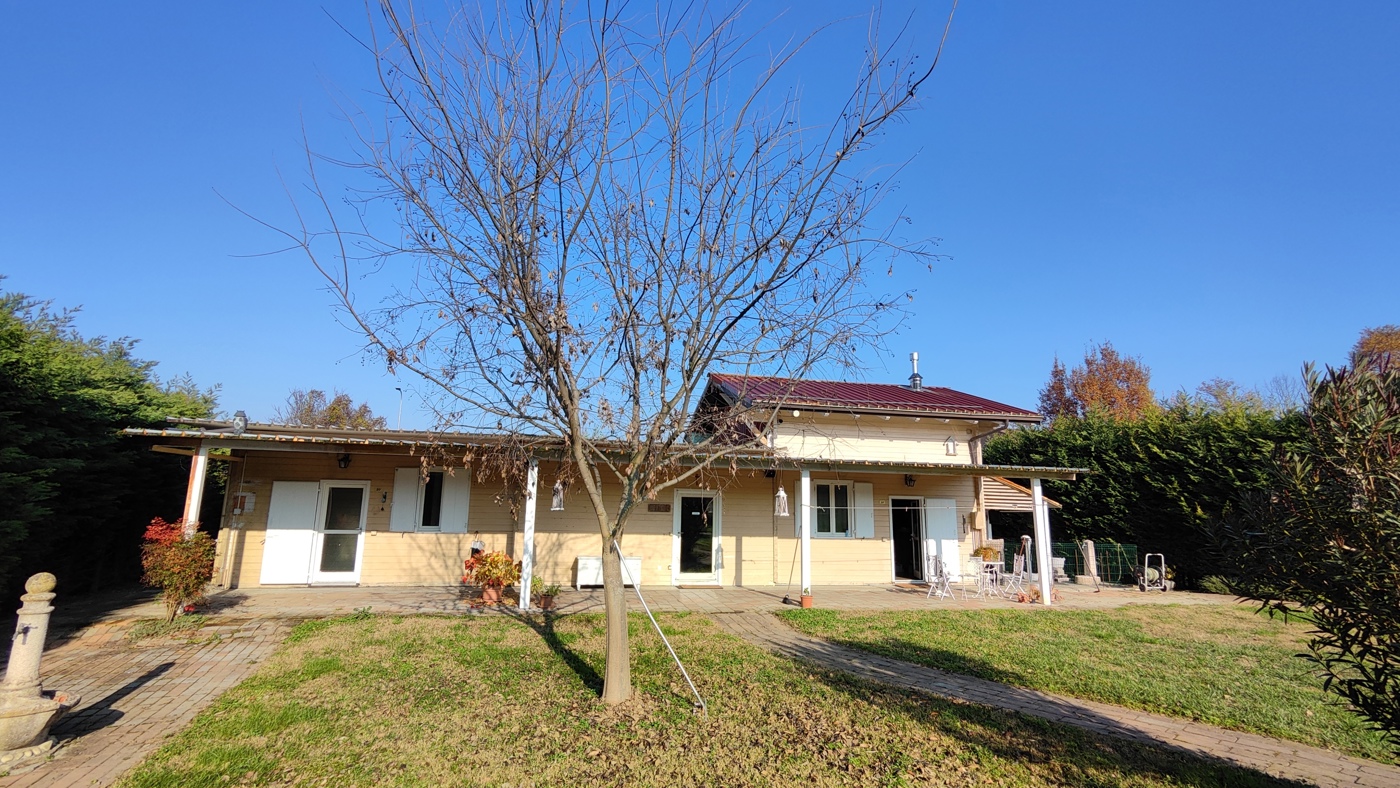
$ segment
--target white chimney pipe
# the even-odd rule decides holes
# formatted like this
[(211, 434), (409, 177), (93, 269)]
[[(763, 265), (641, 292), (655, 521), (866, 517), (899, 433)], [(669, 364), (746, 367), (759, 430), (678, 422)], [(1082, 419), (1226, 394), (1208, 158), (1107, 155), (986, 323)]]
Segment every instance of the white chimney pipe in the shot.
[(922, 379), (918, 371), (918, 352), (911, 352), (910, 357), (912, 368), (912, 373), (909, 379), (909, 387), (911, 390), (918, 391), (922, 389)]

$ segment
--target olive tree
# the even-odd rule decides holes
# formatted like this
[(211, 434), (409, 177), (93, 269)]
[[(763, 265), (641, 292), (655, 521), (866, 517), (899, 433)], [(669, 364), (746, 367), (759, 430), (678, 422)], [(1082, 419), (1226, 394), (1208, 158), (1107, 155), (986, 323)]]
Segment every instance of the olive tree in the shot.
[[(288, 233), (325, 277), (345, 314), (392, 371), (416, 375), (438, 394), (443, 424), (547, 438), (597, 523), (603, 555), (607, 641), (604, 700), (618, 703), (632, 694), (619, 543), (637, 506), (754, 446), (740, 430), (711, 427), (698, 435), (692, 417), (710, 370), (801, 376), (813, 367), (850, 365), (896, 323), (905, 289), (877, 295), (866, 279), (912, 261), (929, 265), (927, 244), (898, 237), (898, 211), (877, 209), (891, 181), (877, 176), (870, 148), (886, 125), (910, 111), (938, 59), (895, 54), (880, 40), (878, 16), (868, 19), (865, 55), (825, 123), (800, 117), (794, 68), (811, 35), (773, 48), (739, 11), (694, 5), (581, 4), (539, 1), (464, 8), (447, 22), (427, 21), (410, 5), (384, 3), (369, 14), (380, 104), (355, 116), (359, 157), (347, 162), (308, 155), (311, 200), (298, 201), (302, 224)], [(332, 187), (328, 167), (347, 178)]]

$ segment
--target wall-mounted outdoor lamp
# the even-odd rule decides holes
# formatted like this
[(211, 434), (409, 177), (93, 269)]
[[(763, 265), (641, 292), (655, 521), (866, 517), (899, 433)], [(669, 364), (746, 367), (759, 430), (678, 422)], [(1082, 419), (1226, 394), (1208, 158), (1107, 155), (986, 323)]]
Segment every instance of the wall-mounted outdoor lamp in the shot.
[(342, 453), (337, 459), (337, 464), (342, 469), (348, 468), (351, 461), (351, 455), (347, 453)]
[(957, 454), (958, 442), (954, 437), (950, 436), (945, 442), (946, 455), (953, 456)]
[(915, 476), (911, 474), (905, 474), (903, 479), (905, 487), (913, 487), (916, 481)]

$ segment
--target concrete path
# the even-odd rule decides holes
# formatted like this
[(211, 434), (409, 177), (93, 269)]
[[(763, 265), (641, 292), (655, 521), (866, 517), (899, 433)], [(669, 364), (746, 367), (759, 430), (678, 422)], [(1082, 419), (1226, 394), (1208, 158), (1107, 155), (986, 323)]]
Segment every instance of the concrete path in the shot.
[(712, 616), (724, 630), (776, 653), (879, 682), (1038, 717), (1100, 733), (1172, 748), (1250, 768), (1281, 778), (1301, 781), (1328, 788), (1337, 786), (1400, 787), (1400, 768), (1360, 759), (1309, 746), (1107, 704), (1030, 690), (911, 664), (800, 634), (769, 613), (747, 612)]
[(44, 654), (43, 670), (44, 687), (78, 693), (83, 700), (73, 713), (58, 722), (52, 732), (61, 742), (51, 762), (19, 767), (9, 777), (0, 777), (0, 788), (108, 786), (228, 689), (243, 680), (282, 640), (290, 626), (286, 621), (263, 619), (206, 627), (181, 640), (166, 638), (130, 643), (125, 639), (126, 622), (98, 623)]

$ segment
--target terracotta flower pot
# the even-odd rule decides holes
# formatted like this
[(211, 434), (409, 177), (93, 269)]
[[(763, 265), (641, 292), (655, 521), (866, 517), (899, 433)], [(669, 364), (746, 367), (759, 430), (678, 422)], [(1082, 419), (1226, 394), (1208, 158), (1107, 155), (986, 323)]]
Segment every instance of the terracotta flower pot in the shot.
[(804, 609), (812, 608), (814, 603), (812, 594), (801, 595), (801, 607)]
[(555, 597), (548, 595), (541, 595), (539, 598), (539, 605), (541, 610), (553, 610), (555, 606)]
[(482, 602), (486, 604), (500, 604), (502, 597), (502, 588), (498, 586), (484, 586), (482, 589)]

